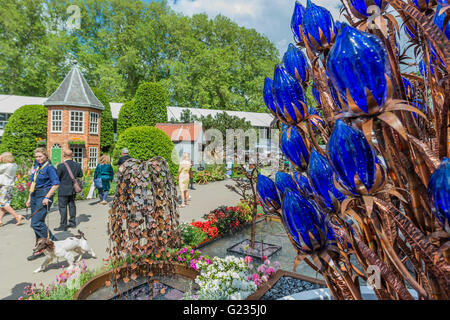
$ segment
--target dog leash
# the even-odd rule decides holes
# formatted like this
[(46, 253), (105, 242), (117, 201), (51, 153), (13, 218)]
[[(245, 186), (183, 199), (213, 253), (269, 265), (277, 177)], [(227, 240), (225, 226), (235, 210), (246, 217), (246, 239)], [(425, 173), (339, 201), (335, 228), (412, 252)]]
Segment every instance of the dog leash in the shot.
[[(26, 219), (28, 220), (32, 218), (33, 216), (43, 208), (44, 208), (44, 207), (43, 203), (38, 209), (29, 216)], [(28, 207), (27, 206), (26, 211), (28, 211)], [(47, 212), (48, 210), (48, 204), (47, 206)], [(49, 202), (53, 202), (51, 201), (49, 200)]]

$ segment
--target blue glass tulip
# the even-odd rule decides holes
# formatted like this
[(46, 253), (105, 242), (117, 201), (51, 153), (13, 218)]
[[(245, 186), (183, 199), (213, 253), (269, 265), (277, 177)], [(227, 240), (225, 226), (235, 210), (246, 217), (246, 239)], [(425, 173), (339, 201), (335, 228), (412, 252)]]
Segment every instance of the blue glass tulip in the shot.
[(330, 165), (325, 157), (320, 154), (314, 149), (312, 149), (308, 166), (307, 173), (308, 179), (315, 193), (322, 198), (324, 203), (328, 208), (333, 209), (333, 205), (332, 200), (328, 192), (331, 192), (335, 198), (339, 201), (345, 200), (345, 196), (335, 188), (334, 184), (333, 175), (333, 171)]
[(432, 211), (435, 216), (439, 221), (439, 222), (445, 226), (446, 219), (450, 224), (450, 159), (445, 157), (442, 160), (440, 165), (434, 172), (431, 176), (428, 183), (427, 191), (429, 198)]
[(445, 35), (450, 41), (450, 21), (447, 21), (447, 24), (444, 31), (444, 22), (446, 14), (445, 12), (440, 15), (439, 14), (439, 10), (440, 12), (443, 6), (440, 2), (436, 8), (436, 14), (434, 15), (434, 19), (433, 21), (434, 23), (441, 31), (445, 33)]
[(336, 29), (336, 34), (338, 34), (342, 26), (342, 23), (340, 21), (336, 21), (335, 23)]
[(297, 43), (301, 45), (303, 41), (302, 40), (300, 33), (299, 26), (303, 25), (302, 24), (304, 14), (306, 9), (297, 1), (296, 1), (293, 14), (291, 20), (291, 28), (294, 35), (294, 38)]
[(329, 11), (323, 7), (317, 6), (310, 1), (312, 0), (308, 0), (306, 10), (303, 17), (303, 21), (302, 25), (305, 36), (308, 40), (309, 44), (317, 51), (328, 49), (332, 47), (335, 41), (335, 37), (337, 32), (333, 17)]
[(303, 84), (307, 83), (309, 79), (309, 72), (308, 74), (309, 66), (307, 60), (305, 56), (301, 50), (296, 47), (292, 43), (288, 45), (288, 49), (285, 53), (283, 57), (283, 63), (286, 70), (291, 76), (295, 78)]
[(277, 108), (284, 119), (280, 119), (290, 124), (296, 124), (302, 121), (307, 116), (306, 97), (302, 85), (293, 77), (280, 65), (276, 65), (273, 84), (273, 91)]
[(413, 5), (416, 6), (419, 10), (424, 11), (428, 9), (433, 5), (437, 3), (436, 2), (435, 0), (412, 0)]
[(353, 14), (360, 19), (365, 19), (372, 15), (372, 11), (368, 11), (369, 7), (374, 5), (378, 7), (380, 9), (380, 13), (386, 8), (387, 4), (387, 2), (383, 0), (349, 0), (350, 8)]
[(299, 192), (305, 196), (307, 196), (314, 193), (313, 192), (312, 187), (311, 187), (307, 177), (296, 171), (294, 174), (294, 179), (297, 185)]
[(414, 96), (415, 92), (414, 87), (410, 81), (407, 78), (403, 77), (402, 78), (403, 84), (405, 89), (406, 95), (409, 99), (412, 99)]
[(314, 204), (299, 194), (291, 191), (286, 194), (283, 204), (282, 211), (282, 221), (286, 228), (290, 237), (299, 251), (303, 253), (309, 254), (321, 251), (322, 249), (326, 248), (328, 240), (328, 227), (323, 217)]
[(312, 90), (313, 96), (318, 105), (321, 105), (320, 94), (317, 89), (315, 84), (313, 81), (311, 88), (312, 86)]
[(337, 120), (326, 147), (327, 157), (332, 168), (336, 174), (336, 178), (346, 190), (356, 195), (360, 194), (355, 183), (355, 176), (357, 173), (365, 188), (370, 191), (374, 185), (377, 171), (376, 164), (376, 155), (368, 142), (362, 131), (347, 125), (341, 120)]
[(338, 108), (342, 110), (342, 105), (338, 96), (338, 94), (336, 90), (332, 84), (331, 82), (330, 82), (328, 87), (331, 94), (333, 100), (335, 104)]
[(290, 127), (285, 130), (283, 130), (281, 138), (281, 149), (286, 157), (293, 165), (299, 169), (306, 168), (307, 164), (309, 160), (309, 152), (307, 146), (304, 141), (297, 127)]
[(290, 174), (283, 172), (280, 171), (276, 173), (275, 180), (275, 184), (280, 194), (285, 195), (288, 190), (297, 191), (297, 186), (293, 180), (292, 176)]
[(266, 106), (269, 110), (269, 111), (275, 115), (277, 114), (277, 110), (274, 101), (272, 87), (273, 89), (273, 82), (270, 78), (266, 77), (265, 80), (263, 92), (263, 98)]
[(378, 112), (385, 102), (387, 97), (388, 85), (386, 77), (390, 77), (390, 69), (388, 56), (385, 47), (379, 38), (373, 35), (358, 30), (347, 25), (344, 25), (336, 40), (336, 42), (329, 54), (326, 66), (327, 72), (334, 87), (338, 92), (343, 101), (353, 112), (358, 113), (362, 112), (371, 114)]
[(317, 109), (312, 107), (308, 107), (308, 114), (311, 115), (315, 115), (320, 117), (320, 119), (315, 118), (311, 118), (310, 121), (314, 128), (318, 128), (317, 127), (316, 123), (319, 122), (323, 125), (324, 123), (324, 121), (321, 115)]
[(279, 209), (281, 206), (281, 202), (278, 195), (276, 186), (274, 182), (268, 177), (258, 173), (257, 182), (257, 186), (256, 186), (259, 197), (264, 207), (269, 210), (274, 209)]

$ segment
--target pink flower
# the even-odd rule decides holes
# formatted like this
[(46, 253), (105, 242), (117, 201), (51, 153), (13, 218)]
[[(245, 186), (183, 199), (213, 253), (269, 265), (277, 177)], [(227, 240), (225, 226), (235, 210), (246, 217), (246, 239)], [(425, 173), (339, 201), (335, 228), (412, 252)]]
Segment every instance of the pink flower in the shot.
[(211, 260), (209, 259), (207, 259), (206, 262), (208, 265), (211, 264)]
[(280, 263), (277, 261), (275, 261), (274, 264), (275, 268), (280, 268)]
[(257, 269), (258, 272), (263, 273), (265, 272), (266, 268), (264, 264), (260, 265)]
[(252, 280), (256, 283), (257, 280), (259, 280), (259, 275), (255, 273), (252, 275)]
[(250, 256), (246, 256), (244, 259), (244, 261), (245, 263), (250, 264), (252, 262), (252, 258)]
[(265, 275), (261, 277), (261, 279), (263, 282), (267, 282), (268, 281), (268, 277)]
[(185, 248), (187, 247), (183, 248), (183, 253), (186, 253), (187, 252), (187, 248)]
[(271, 275), (269, 274), (275, 273), (275, 269), (273, 267), (269, 267), (266, 271), (266, 274)]
[(262, 260), (265, 262), (267, 260), (267, 256), (262, 256)]
[(192, 255), (194, 254), (194, 250), (192, 249), (190, 252), (191, 256)]
[(178, 256), (178, 261), (181, 261), (182, 260), (180, 256)]

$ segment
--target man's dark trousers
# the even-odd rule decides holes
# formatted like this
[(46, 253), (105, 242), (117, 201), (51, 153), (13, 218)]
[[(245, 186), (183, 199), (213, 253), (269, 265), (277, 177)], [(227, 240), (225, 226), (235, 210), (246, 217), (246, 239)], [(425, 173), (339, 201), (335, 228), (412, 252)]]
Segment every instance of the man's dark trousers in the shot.
[(61, 217), (60, 227), (61, 226), (65, 228), (68, 226), (67, 223), (67, 206), (69, 209), (69, 225), (75, 226), (76, 224), (76, 210), (75, 199), (76, 195), (68, 195), (66, 196), (58, 196), (59, 210)]

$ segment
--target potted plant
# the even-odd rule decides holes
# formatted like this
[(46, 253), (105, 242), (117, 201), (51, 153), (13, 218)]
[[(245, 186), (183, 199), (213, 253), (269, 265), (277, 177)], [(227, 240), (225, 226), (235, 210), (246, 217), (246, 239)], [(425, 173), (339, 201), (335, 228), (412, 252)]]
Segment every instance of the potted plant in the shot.
[(69, 140), (68, 141), (69, 148), (71, 146), (81, 147), (84, 147), (85, 145), (85, 141), (80, 139), (76, 139), (74, 138)]

